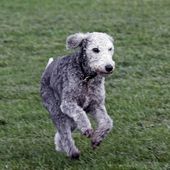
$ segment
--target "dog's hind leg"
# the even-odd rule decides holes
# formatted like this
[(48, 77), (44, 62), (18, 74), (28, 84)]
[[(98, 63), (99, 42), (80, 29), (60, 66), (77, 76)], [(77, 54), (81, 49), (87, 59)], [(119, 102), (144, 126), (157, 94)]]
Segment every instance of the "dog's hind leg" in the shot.
[(72, 137), (71, 131), (72, 129), (71, 125), (73, 125), (70, 122), (69, 118), (65, 115), (64, 114), (60, 114), (60, 118), (59, 118), (56, 126), (57, 126), (58, 131), (55, 136), (55, 140), (56, 148), (57, 151), (62, 151), (66, 152), (67, 156), (68, 156), (73, 159), (75, 159), (79, 158), (80, 153), (76, 146), (75, 145), (74, 141)]
[(41, 84), (41, 94), (43, 101), (43, 103), (46, 108), (49, 112), (52, 119), (58, 131), (56, 135), (55, 136), (55, 144), (57, 144), (57, 145), (56, 149), (62, 151), (66, 152), (68, 156), (74, 159), (79, 158), (80, 153), (78, 149), (76, 147), (74, 143), (74, 141), (72, 137), (71, 132), (75, 127), (75, 124), (72, 119), (71, 119), (66, 115), (62, 113), (60, 108), (59, 105), (59, 99), (57, 99), (57, 96), (54, 96), (54, 92), (53, 91), (50, 87), (48, 83), (49, 82), (48, 77), (47, 75), (46, 77), (42, 79)]
[(57, 94), (55, 97), (53, 89), (50, 86), (50, 82), (49, 78), (50, 79), (47, 73), (44, 73), (47, 75), (43, 76), (43, 77), (41, 81), (41, 85), (40, 92), (43, 102), (44, 107), (47, 109), (50, 114), (51, 117), (55, 125), (57, 120), (57, 115), (61, 112), (59, 106), (59, 99), (57, 99)]
[(57, 132), (56, 133), (54, 139), (55, 147), (56, 151), (60, 151), (63, 152), (64, 151), (62, 146), (60, 134)]

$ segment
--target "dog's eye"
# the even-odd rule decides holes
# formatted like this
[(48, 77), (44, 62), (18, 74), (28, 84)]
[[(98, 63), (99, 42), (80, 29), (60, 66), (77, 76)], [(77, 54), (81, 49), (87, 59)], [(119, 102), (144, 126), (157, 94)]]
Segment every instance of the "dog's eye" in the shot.
[(93, 48), (92, 51), (96, 53), (99, 53), (101, 51), (97, 48)]
[(112, 48), (107, 49), (110, 51), (112, 51)]

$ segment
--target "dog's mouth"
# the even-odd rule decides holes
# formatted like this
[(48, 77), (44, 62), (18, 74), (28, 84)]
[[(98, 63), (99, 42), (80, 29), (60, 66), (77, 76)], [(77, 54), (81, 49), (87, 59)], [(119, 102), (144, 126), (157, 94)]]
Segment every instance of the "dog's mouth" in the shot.
[(112, 71), (108, 72), (104, 71), (98, 71), (100, 70), (96, 71), (97, 73), (104, 76), (110, 75), (114, 72)]

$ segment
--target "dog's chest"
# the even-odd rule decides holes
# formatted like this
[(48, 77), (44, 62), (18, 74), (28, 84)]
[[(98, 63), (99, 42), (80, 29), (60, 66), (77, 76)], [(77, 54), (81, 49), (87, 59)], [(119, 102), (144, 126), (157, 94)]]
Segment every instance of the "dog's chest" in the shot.
[(96, 90), (94, 86), (90, 84), (83, 84), (81, 91), (81, 96), (79, 98), (81, 107), (84, 109), (87, 108), (94, 99), (96, 96)]

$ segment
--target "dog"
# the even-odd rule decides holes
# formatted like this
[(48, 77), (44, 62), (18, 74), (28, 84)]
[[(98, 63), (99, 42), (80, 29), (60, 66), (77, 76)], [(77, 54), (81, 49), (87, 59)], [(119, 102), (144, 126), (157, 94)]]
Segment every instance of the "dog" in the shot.
[[(79, 158), (80, 152), (76, 146), (72, 137), (72, 132), (77, 128), (82, 134), (91, 139), (91, 143), (94, 150), (112, 129), (113, 125), (113, 121), (107, 113), (105, 105), (105, 89), (104, 84), (106, 76), (111, 74), (115, 68), (115, 63), (112, 58), (114, 51), (113, 38), (106, 33), (94, 32), (91, 33), (78, 33), (68, 36), (66, 43), (67, 49), (77, 49), (73, 54), (61, 57), (56, 59), (50, 58), (45, 70), (42, 74), (40, 92), (43, 102), (44, 107), (47, 109), (57, 130), (54, 139), (57, 151), (65, 152), (70, 158), (75, 159)], [(91, 114), (97, 123), (97, 127), (94, 131), (89, 120), (87, 113)]]

